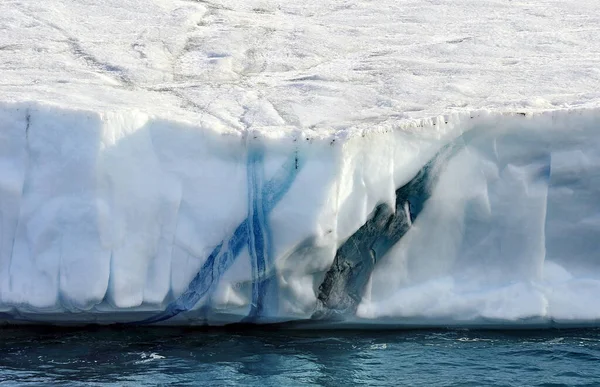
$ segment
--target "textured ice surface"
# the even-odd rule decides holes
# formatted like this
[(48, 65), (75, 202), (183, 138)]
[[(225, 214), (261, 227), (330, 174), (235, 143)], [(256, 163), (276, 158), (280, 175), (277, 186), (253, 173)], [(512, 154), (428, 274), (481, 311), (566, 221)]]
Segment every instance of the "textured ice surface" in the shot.
[(594, 323), (600, 318), (600, 239), (600, 51), (596, 38), (600, 7), (596, 1), (451, 2), (341, 1), (289, 3), (270, 1), (229, 2), (155, 1), (48, 1), (0, 2), (0, 320), (64, 322), (119, 322), (187, 324), (305, 320), (359, 324)]

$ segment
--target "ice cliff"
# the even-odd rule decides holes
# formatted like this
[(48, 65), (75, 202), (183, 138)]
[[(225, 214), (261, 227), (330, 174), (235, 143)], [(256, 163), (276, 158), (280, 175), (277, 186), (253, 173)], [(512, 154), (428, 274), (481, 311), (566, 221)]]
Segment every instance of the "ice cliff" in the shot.
[[(267, 1), (197, 3), (186, 1), (69, 2), (54, 0), (42, 4), (32, 1), (0, 4), (0, 253), (0, 322), (203, 324), (297, 322), (311, 326), (543, 324), (596, 324), (600, 318), (600, 97), (600, 49), (589, 43), (600, 14), (596, 1), (554, 1), (552, 7), (533, 2), (486, 4), (464, 0), (451, 5), (417, 2), (310, 2), (301, 5)], [(438, 13), (453, 23), (439, 23)]]
[(399, 125), (382, 123), (365, 131), (345, 131), (326, 138), (293, 130), (283, 133), (260, 127), (240, 134), (213, 133), (209, 130), (133, 112), (105, 113), (66, 110), (34, 104), (9, 104), (1, 109), (0, 209), (1, 213), (0, 303), (6, 314), (27, 319), (162, 322), (270, 322), (302, 319), (401, 322), (402, 318), (441, 321), (549, 319), (558, 320), (590, 320), (600, 315), (596, 294), (600, 287), (600, 262), (598, 258), (600, 138), (597, 134), (600, 117), (598, 110), (572, 110), (528, 115), (476, 112)]

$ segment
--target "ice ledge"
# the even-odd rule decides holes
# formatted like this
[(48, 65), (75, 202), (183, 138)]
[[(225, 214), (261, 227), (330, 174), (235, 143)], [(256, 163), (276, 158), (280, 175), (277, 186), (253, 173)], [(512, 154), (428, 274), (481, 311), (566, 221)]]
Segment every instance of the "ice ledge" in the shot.
[(510, 124), (515, 120), (536, 120), (531, 125), (544, 125), (555, 120), (566, 120), (570, 117), (594, 116), (600, 108), (600, 98), (591, 98), (585, 102), (575, 104), (570, 107), (552, 108), (519, 107), (499, 109), (452, 110), (436, 115), (418, 118), (404, 117), (400, 114), (394, 117), (375, 118), (369, 122), (345, 123), (337, 125), (307, 127), (291, 125), (267, 125), (261, 124), (229, 125), (207, 114), (187, 112), (167, 111), (159, 113), (145, 109), (132, 107), (124, 108), (116, 107), (104, 108), (81, 105), (67, 106), (61, 103), (20, 100), (0, 100), (0, 109), (4, 111), (15, 111), (48, 113), (55, 112), (57, 116), (65, 117), (71, 115), (83, 116), (103, 122), (107, 125), (112, 125), (111, 120), (129, 121), (130, 131), (135, 131), (148, 122), (161, 122), (172, 126), (173, 130), (182, 129), (200, 130), (210, 134), (219, 134), (229, 136), (245, 136), (251, 133), (267, 140), (297, 139), (302, 138), (312, 141), (321, 141), (344, 140), (367, 135), (371, 133), (384, 133), (391, 130), (401, 131), (429, 138), (441, 138), (448, 134), (457, 134), (479, 125), (485, 126)]

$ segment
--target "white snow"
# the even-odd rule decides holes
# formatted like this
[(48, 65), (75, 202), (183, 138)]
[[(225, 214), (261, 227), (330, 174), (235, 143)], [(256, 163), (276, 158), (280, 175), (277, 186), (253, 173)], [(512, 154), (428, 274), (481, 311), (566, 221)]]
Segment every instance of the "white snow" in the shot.
[(415, 321), (429, 324), (542, 321), (593, 323), (600, 320), (600, 204), (600, 3), (595, 0), (499, 1), (284, 1), (48, 0), (0, 1), (0, 313), (0, 321), (97, 322), (137, 321), (165, 310), (182, 295), (216, 250), (218, 263), (234, 251), (236, 229), (247, 223), (256, 242), (244, 242), (229, 268), (214, 266), (209, 273), (215, 280), (192, 309), (165, 322), (175, 324), (240, 322), (252, 309), (253, 261), (264, 247), (269, 272), (278, 280), (264, 318), (279, 321), (309, 318), (316, 309), (319, 287), (339, 247), (369, 219), (378, 203), (395, 204), (395, 190), (408, 182), (446, 144), (468, 135), (465, 146), (443, 167), (431, 197), (407, 234), (377, 263), (355, 315), (346, 316), (348, 323), (401, 323)]

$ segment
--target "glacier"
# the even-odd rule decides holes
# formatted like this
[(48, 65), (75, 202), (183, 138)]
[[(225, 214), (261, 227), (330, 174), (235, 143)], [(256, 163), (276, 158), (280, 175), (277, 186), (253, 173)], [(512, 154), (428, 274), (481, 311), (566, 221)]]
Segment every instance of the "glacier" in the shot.
[(357, 324), (450, 324), (558, 321), (573, 323), (596, 321), (600, 308), (595, 296), (600, 288), (600, 260), (596, 259), (600, 218), (598, 167), (600, 162), (599, 109), (570, 110), (524, 115), (479, 111), (409, 124), (380, 125), (367, 131), (341, 132), (334, 138), (276, 132), (261, 127), (239, 135), (215, 133), (192, 126), (132, 112), (106, 113), (67, 110), (35, 104), (8, 104), (1, 109), (2, 174), (0, 178), (2, 233), (0, 302), (6, 321), (111, 322), (182, 324), (268, 323), (302, 320)]
[(600, 49), (590, 42), (600, 20), (600, 5), (595, 1), (528, 1), (482, 4), (474, 0), (423, 2), (308, 1), (302, 4), (263, 0), (202, 2), (150, 0), (130, 1), (25, 1), (0, 4), (0, 227), (0, 323), (175, 325), (288, 324), (294, 327), (497, 326), (564, 326), (597, 325), (600, 320), (600, 173)]

